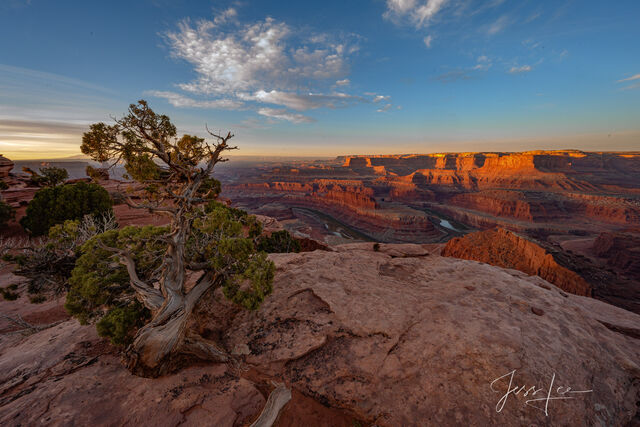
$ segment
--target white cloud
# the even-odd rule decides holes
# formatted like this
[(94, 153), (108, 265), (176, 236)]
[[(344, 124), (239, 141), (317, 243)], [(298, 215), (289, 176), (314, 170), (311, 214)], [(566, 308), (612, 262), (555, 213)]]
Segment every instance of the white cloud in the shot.
[(375, 94), (373, 101), (374, 103), (378, 103), (382, 101), (384, 101), (390, 99), (390, 96), (376, 95)]
[(489, 35), (494, 35), (502, 31), (507, 27), (510, 22), (510, 21), (508, 17), (509, 16), (503, 15), (486, 28), (486, 33)]
[(390, 110), (392, 106), (392, 104), (387, 104), (382, 107), (376, 110), (376, 111), (380, 113), (382, 112), (386, 112)]
[(387, 9), (383, 16), (387, 19), (397, 22), (407, 19), (413, 25), (418, 28), (428, 26), (440, 10), (447, 4), (449, 0), (387, 0)]
[(492, 66), (492, 62), (490, 58), (484, 55), (481, 56), (477, 58), (477, 64), (471, 69), (474, 70), (481, 71), (485, 71), (489, 70)]
[(243, 99), (254, 100), (263, 103), (268, 103), (285, 106), (295, 110), (302, 111), (324, 107), (331, 108), (336, 108), (345, 107), (355, 101), (364, 101), (364, 98), (339, 92), (334, 92), (330, 94), (312, 93), (301, 94), (274, 90), (268, 92), (261, 90), (252, 95), (242, 95)]
[(529, 72), (533, 69), (532, 68), (530, 65), (525, 65), (521, 66), (513, 66), (509, 71), (509, 73), (514, 74), (524, 73)]
[(433, 42), (433, 38), (430, 34), (423, 39), (423, 41), (427, 48), (431, 48), (432, 40)]
[(219, 25), (227, 22), (237, 17), (237, 12), (235, 8), (231, 7), (216, 15), (214, 19), (214, 24)]
[(310, 118), (281, 109), (263, 108), (255, 104), (271, 104), (299, 111), (321, 108), (341, 108), (360, 102), (372, 102), (362, 96), (327, 90), (335, 87), (349, 85), (348, 72), (349, 56), (357, 50), (356, 44), (348, 41), (349, 37), (339, 37), (328, 34), (308, 34), (268, 17), (262, 21), (251, 24), (238, 23), (236, 10), (230, 7), (212, 20), (186, 21), (180, 22), (176, 31), (168, 32), (165, 37), (172, 56), (186, 61), (193, 66), (196, 76), (194, 80), (175, 85), (180, 89), (192, 95), (186, 96), (176, 92), (152, 91), (151, 95), (165, 98), (173, 105), (179, 107), (241, 109), (255, 109), (260, 115), (298, 123), (307, 122)]
[(223, 109), (239, 109), (243, 107), (244, 103), (235, 100), (229, 99), (201, 100), (196, 100), (177, 93), (166, 91), (148, 91), (146, 94), (157, 97), (166, 99), (170, 104), (176, 107)]
[(268, 17), (264, 21), (248, 25), (237, 25), (234, 31), (224, 31), (217, 28), (214, 22), (202, 20), (193, 25), (188, 21), (180, 22), (177, 32), (169, 32), (166, 37), (173, 56), (185, 60), (193, 65), (198, 76), (194, 81), (178, 85), (182, 90), (198, 94), (232, 94), (237, 91), (243, 91), (255, 89), (295, 87), (302, 79), (321, 80), (345, 76), (347, 69), (347, 55), (355, 50), (344, 42), (331, 42), (329, 35), (315, 36), (299, 41), (302, 46), (293, 50), (291, 45), (299, 40), (294, 40), (294, 31), (287, 25)]
[(290, 112), (285, 109), (263, 108), (258, 109), (258, 114), (274, 119), (283, 120), (295, 123), (311, 123), (315, 121), (313, 118), (299, 114)]
[(636, 80), (640, 79), (640, 74), (637, 74), (630, 77), (619, 80), (616, 82), (623, 82)]

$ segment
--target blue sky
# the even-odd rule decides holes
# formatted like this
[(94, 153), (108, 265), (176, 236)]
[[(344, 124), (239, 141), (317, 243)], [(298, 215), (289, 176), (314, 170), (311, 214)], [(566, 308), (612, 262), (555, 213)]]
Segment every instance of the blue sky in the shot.
[(1, 0), (0, 5), (0, 152), (12, 158), (62, 157), (77, 154), (82, 132), (91, 123), (124, 113), (128, 104), (144, 97), (156, 111), (168, 114), (183, 132), (205, 135), (203, 125), (235, 132), (241, 153), (248, 155), (322, 155), (470, 151), (575, 148), (593, 150), (640, 149), (640, 1), (405, 0), (244, 1), (133, 0), (127, 1)]

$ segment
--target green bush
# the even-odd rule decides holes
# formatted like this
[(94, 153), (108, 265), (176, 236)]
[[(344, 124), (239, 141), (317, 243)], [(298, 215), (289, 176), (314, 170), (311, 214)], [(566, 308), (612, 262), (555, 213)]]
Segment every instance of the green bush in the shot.
[(0, 288), (0, 295), (6, 300), (12, 301), (17, 299), (19, 296), (19, 294), (12, 291), (14, 290), (9, 287), (5, 288)]
[(112, 201), (107, 191), (99, 184), (80, 182), (75, 184), (68, 184), (55, 187), (44, 188), (38, 191), (27, 207), (25, 216), (21, 219), (20, 223), (24, 229), (33, 235), (38, 236), (46, 234), (51, 226), (62, 223), (67, 220), (80, 220), (86, 215), (96, 215), (107, 213), (112, 210)]
[(280, 231), (274, 232), (269, 236), (262, 236), (258, 239), (257, 246), (257, 250), (269, 253), (277, 253), (300, 252), (300, 243), (286, 230), (282, 230)]
[(46, 301), (46, 297), (43, 295), (38, 294), (30, 297), (30, 302), (33, 304), (38, 304), (42, 303)]
[(112, 344), (121, 346), (129, 344), (133, 337), (133, 331), (142, 326), (150, 316), (149, 311), (141, 304), (137, 300), (124, 307), (116, 307), (112, 309), (96, 323), (96, 328), (99, 335), (103, 337), (109, 338)]
[(13, 208), (2, 200), (0, 200), (0, 227), (4, 227), (10, 220), (14, 218), (15, 212)]

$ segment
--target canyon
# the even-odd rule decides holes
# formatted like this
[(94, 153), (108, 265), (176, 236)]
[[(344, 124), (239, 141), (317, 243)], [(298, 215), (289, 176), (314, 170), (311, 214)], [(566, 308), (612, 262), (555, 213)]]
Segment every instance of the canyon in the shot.
[[(277, 384), (283, 382), (292, 390), (292, 397), (279, 416), (276, 426), (384, 426), (416, 424), (416, 420), (443, 425), (553, 424), (576, 425), (576, 419), (588, 423), (620, 426), (637, 424), (640, 375), (640, 292), (639, 153), (528, 152), (524, 153), (478, 153), (402, 156), (353, 156), (317, 161), (228, 163), (214, 175), (223, 182), (222, 200), (257, 215), (267, 233), (288, 229), (301, 244), (302, 253), (269, 254), (277, 267), (272, 293), (257, 312), (244, 311), (228, 302), (218, 289), (198, 306), (193, 325), (201, 336), (213, 338), (235, 357), (235, 364), (197, 364), (154, 380), (131, 376), (118, 359), (118, 349), (97, 335), (94, 325), (82, 326), (65, 312), (61, 297), (34, 305), (28, 301), (26, 280), (13, 274), (9, 265), (0, 270), (2, 285), (15, 285), (21, 296), (15, 301), (0, 301), (0, 423), (10, 425), (45, 424), (144, 424), (160, 416), (167, 425), (248, 425), (257, 418)], [(516, 394), (498, 411), (507, 384), (499, 381), (512, 371), (519, 383), (543, 387), (554, 374), (559, 385), (589, 392), (567, 401), (551, 401), (549, 416)], [(1, 196), (21, 214), (37, 190), (14, 170), (3, 179), (10, 185)], [(116, 202), (114, 209), (119, 225), (165, 225), (170, 219)], [(101, 175), (99, 183), (114, 195), (130, 183)], [(26, 236), (15, 220), (2, 230), (3, 236)], [(77, 166), (71, 181), (87, 180)], [(27, 322), (27, 330), (11, 319)]]
[[(501, 266), (526, 264), (524, 271), (538, 275), (542, 256), (552, 268), (570, 291), (590, 295), (640, 314), (640, 277), (638, 256), (640, 236), (640, 152), (587, 152), (576, 150), (556, 150), (513, 153), (445, 153), (408, 155), (340, 156), (330, 160), (262, 162), (246, 167), (234, 167), (232, 162), (216, 175), (223, 183), (223, 196), (234, 205), (255, 213), (275, 217), (287, 229), (297, 235), (318, 240), (328, 245), (362, 241), (397, 243), (444, 243), (468, 234), (499, 228), (503, 230), (492, 236), (504, 243), (514, 239), (523, 239), (517, 246), (529, 246), (523, 251), (502, 251), (501, 258), (510, 255), (511, 260), (499, 262), (481, 251), (501, 252), (487, 234), (471, 240), (480, 247), (469, 249), (469, 240), (456, 240), (460, 256)], [(603, 249), (606, 240), (611, 249)], [(448, 247), (454, 253), (452, 242)]]

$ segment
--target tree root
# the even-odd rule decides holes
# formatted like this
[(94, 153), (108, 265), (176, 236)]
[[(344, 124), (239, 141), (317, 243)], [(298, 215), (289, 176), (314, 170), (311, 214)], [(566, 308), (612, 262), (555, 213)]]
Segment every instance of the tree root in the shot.
[(270, 394), (263, 410), (258, 418), (250, 427), (270, 427), (274, 424), (283, 408), (291, 399), (292, 395), (291, 390), (282, 383), (276, 385), (276, 387)]

